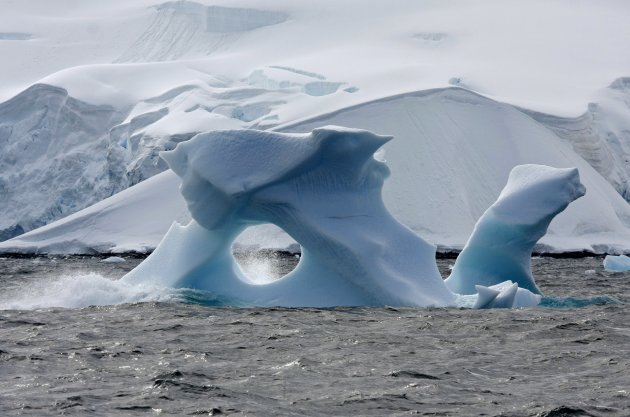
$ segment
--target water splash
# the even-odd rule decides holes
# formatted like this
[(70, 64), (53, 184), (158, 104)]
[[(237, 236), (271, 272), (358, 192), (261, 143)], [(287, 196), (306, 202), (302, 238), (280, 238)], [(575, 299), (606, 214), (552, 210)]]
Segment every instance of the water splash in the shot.
[(119, 281), (110, 279), (96, 273), (70, 275), (52, 276), (49, 279), (26, 283), (19, 288), (0, 295), (0, 310), (21, 309), (38, 309), (58, 307), (69, 308), (81, 308), (94, 305), (109, 305), (135, 302), (156, 301), (168, 301), (173, 299), (173, 291), (170, 289), (146, 285), (132, 285)]
[(297, 264), (296, 260), (289, 260), (290, 255), (284, 255), (277, 252), (269, 251), (250, 251), (235, 254), (235, 258), (242, 273), (253, 282), (260, 284), (268, 284), (284, 276), (294, 269)]

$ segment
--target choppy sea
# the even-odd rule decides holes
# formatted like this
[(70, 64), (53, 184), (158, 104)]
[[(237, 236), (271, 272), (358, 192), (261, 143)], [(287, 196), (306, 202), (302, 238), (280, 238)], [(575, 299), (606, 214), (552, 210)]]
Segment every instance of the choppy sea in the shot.
[[(325, 309), (243, 308), (220, 307), (212, 295), (186, 290), (125, 286), (117, 280), (141, 261), (131, 257), (120, 263), (105, 263), (99, 258), (81, 257), (59, 258), (40, 257), (34, 258), (0, 258), (0, 416), (28, 415), (39, 416), (70, 415), (118, 416), (153, 415), (313, 416), (529, 416), (552, 417), (587, 416), (630, 416), (630, 316), (626, 310), (630, 299), (630, 273), (605, 273), (601, 258), (561, 259), (533, 258), (534, 274), (546, 297), (539, 308), (511, 310), (473, 310), (450, 308), (347, 308)], [(454, 260), (438, 260), (444, 276)]]

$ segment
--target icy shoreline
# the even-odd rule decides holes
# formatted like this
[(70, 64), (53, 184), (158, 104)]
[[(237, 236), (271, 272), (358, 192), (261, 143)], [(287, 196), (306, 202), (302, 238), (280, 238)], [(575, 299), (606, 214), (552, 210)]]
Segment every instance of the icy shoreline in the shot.
[[(132, 251), (118, 252), (114, 251), (104, 252), (90, 251), (89, 248), (85, 252), (75, 253), (12, 251), (8, 250), (4, 251), (0, 251), (0, 257), (5, 258), (16, 258), (20, 259), (41, 258), (100, 258), (104, 259), (113, 256), (119, 256), (125, 258), (144, 259), (153, 253), (153, 249), (146, 252)], [(535, 258), (574, 259), (587, 258), (599, 258), (603, 259), (612, 253), (601, 252), (583, 251), (564, 251), (544, 252), (534, 251), (531, 256)], [(262, 249), (257, 250), (237, 252), (237, 254), (248, 254), (252, 253), (256, 254), (287, 255), (298, 255), (301, 253), (283, 249)], [(436, 252), (436, 259), (457, 259), (462, 250), (455, 250), (447, 248), (439, 248)], [(630, 252), (625, 252), (624, 255), (630, 256)]]

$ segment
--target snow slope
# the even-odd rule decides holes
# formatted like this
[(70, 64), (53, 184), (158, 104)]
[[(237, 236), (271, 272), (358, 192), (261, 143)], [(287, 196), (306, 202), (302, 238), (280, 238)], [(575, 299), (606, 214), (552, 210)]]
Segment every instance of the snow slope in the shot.
[[(375, 2), (359, 0), (313, 2), (236, 0), (198, 1), (120, 0), (89, 2), (74, 0), (6, 0), (0, 15), (0, 80), (0, 122), (0, 213), (0, 240), (63, 217), (165, 170), (166, 166), (157, 155), (202, 131), (241, 128), (271, 129), (400, 94), (453, 86), (468, 89), (494, 100), (527, 109), (528, 114), (567, 142), (627, 199), (630, 165), (626, 162), (630, 144), (630, 95), (626, 77), (630, 74), (630, 54), (623, 53), (630, 40), (630, 3), (617, 0), (599, 2), (488, 0), (473, 3), (453, 0)], [(429, 231), (440, 244), (462, 244), (473, 221), (494, 198), (488, 190), (447, 232)], [(32, 155), (15, 156), (30, 149)]]
[(547, 249), (607, 251), (630, 247), (630, 207), (608, 183), (566, 143), (530, 117), (512, 106), (496, 102), (463, 89), (451, 88), (397, 96), (350, 108), (282, 128), (286, 131), (306, 132), (323, 125), (334, 124), (371, 130), (381, 134), (392, 134), (396, 139), (385, 145), (386, 158), (393, 177), (384, 185), (384, 200), (392, 212), (403, 222), (429, 240), (441, 246), (460, 248), (469, 236), (476, 221), (498, 196), (512, 167), (531, 163), (556, 167), (577, 167), (588, 192), (585, 197), (575, 202), (553, 221), (547, 235), (540, 241)]
[[(461, 249), (468, 238), (476, 221), (497, 198), (512, 168), (517, 165), (532, 163), (558, 167), (577, 167), (587, 191), (586, 196), (573, 203), (553, 221), (546, 236), (542, 238), (537, 251), (577, 251), (614, 252), (630, 250), (630, 207), (604, 178), (579, 156), (570, 146), (532, 118), (512, 106), (494, 101), (463, 89), (448, 88), (396, 96), (360, 105), (280, 128), (284, 131), (308, 132), (317, 127), (333, 124), (372, 130), (380, 134), (391, 134), (395, 139), (385, 145), (384, 157), (392, 173), (384, 188), (383, 197), (387, 207), (398, 219), (426, 239), (444, 249)], [(155, 247), (160, 239), (149, 241), (144, 236), (156, 236), (168, 229), (171, 221), (181, 213), (178, 205), (168, 216), (168, 207), (159, 208), (164, 224), (150, 226), (139, 225), (132, 233), (123, 230), (117, 238), (113, 233), (102, 239), (97, 233), (91, 233), (78, 247), (63, 220), (47, 226), (47, 240), (37, 244), (42, 237), (35, 231), (0, 244), (0, 251), (47, 251), (51, 248), (69, 248), (87, 251), (110, 247)], [(155, 212), (155, 201), (179, 199), (176, 182), (156, 182), (156, 187), (144, 183), (126, 190), (128, 196), (135, 195), (135, 187), (144, 186), (143, 191), (152, 196), (144, 206), (139, 201), (132, 211), (121, 205), (125, 200), (115, 195), (111, 200), (111, 217), (102, 217), (98, 209), (77, 215), (104, 229), (115, 218), (142, 218), (142, 212)], [(268, 247), (287, 247), (292, 241), (278, 231), (258, 230), (241, 239), (241, 244), (260, 245)], [(172, 175), (168, 172), (155, 176), (156, 180)]]

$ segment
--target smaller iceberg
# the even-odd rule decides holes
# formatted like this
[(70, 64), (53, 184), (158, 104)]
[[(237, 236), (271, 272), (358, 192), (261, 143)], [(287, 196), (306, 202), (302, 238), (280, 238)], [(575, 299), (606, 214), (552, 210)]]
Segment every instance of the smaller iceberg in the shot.
[(475, 285), (476, 293), (476, 298), (472, 308), (477, 309), (502, 308), (513, 308), (530, 307), (538, 305), (543, 297), (539, 294), (536, 294), (524, 288), (519, 288), (518, 283), (514, 282), (508, 280), (498, 284), (487, 287), (480, 285)]
[(616, 256), (612, 255), (607, 255), (603, 261), (604, 269), (610, 272), (623, 272), (630, 271), (630, 257), (623, 255)]
[(113, 264), (124, 263), (127, 261), (123, 258), (118, 256), (112, 256), (101, 260), (100, 262), (103, 263), (108, 263)]
[[(287, 134), (250, 130), (218, 131), (201, 134), (161, 155), (182, 181), (181, 191), (193, 219), (187, 226), (174, 223), (155, 251), (141, 264), (123, 278), (123, 282), (207, 291), (235, 305), (250, 306), (320, 307), (343, 306), (464, 306), (476, 308), (506, 308), (536, 306), (542, 298), (531, 273), (530, 260), (533, 246), (545, 233), (551, 220), (571, 202), (585, 193), (576, 168), (560, 169), (536, 165), (525, 165), (514, 168), (501, 195), (479, 220), (471, 237), (446, 281), (440, 276), (435, 260), (435, 247), (396, 220), (384, 206), (381, 187), (389, 174), (388, 166), (374, 157), (375, 152), (392, 138), (365, 131), (331, 126), (317, 129), (308, 134)], [(290, 274), (271, 282), (254, 282), (243, 274), (231, 253), (232, 243), (247, 227), (271, 222), (283, 229), (302, 246), (300, 263)]]
[(479, 286), (492, 286), (508, 279), (517, 284), (520, 290), (528, 290), (535, 294), (542, 294), (536, 285), (531, 270), (531, 257), (533, 249), (538, 240), (544, 236), (553, 218), (562, 211), (573, 201), (585, 194), (585, 187), (581, 184), (577, 168), (569, 168), (561, 169), (538, 165), (529, 164), (517, 166), (512, 169), (505, 187), (494, 204), (488, 208), (476, 224), (471, 236), (458, 258), (446, 283), (450, 290), (459, 294), (475, 294)]

